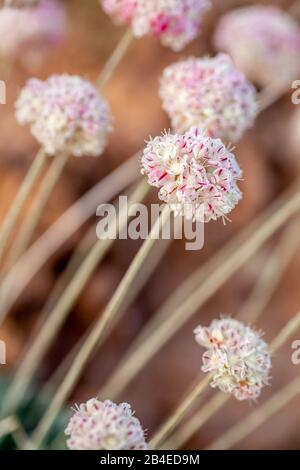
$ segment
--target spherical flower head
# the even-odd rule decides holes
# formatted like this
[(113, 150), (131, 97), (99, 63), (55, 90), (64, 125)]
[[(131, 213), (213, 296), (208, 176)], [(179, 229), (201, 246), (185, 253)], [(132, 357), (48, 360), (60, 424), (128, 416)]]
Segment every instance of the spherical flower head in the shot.
[(4, 5), (5, 7), (20, 8), (29, 8), (35, 6), (39, 4), (41, 0), (3, 0)]
[(271, 83), (277, 82), (281, 86), (290, 86), (291, 81), (297, 78), (300, 71), (300, 27), (292, 17), (278, 8), (271, 6), (252, 6), (231, 11), (222, 17), (215, 33), (214, 41), (216, 48), (230, 54), (238, 68), (244, 72), (247, 77), (261, 86), (266, 86)]
[(21, 58), (30, 53), (43, 52), (48, 48), (60, 44), (63, 40), (65, 36), (66, 24), (66, 16), (65, 9), (62, 3), (56, 0), (41, 0), (36, 6), (32, 4), (32, 8), (4, 8), (0, 10), (0, 55), (7, 56), (17, 55)]
[(245, 131), (253, 125), (257, 112), (256, 89), (234, 66), (229, 56), (219, 53), (216, 57), (203, 59), (191, 58), (174, 64), (166, 68), (161, 76), (160, 94), (164, 109), (169, 115), (174, 130), (181, 133), (186, 131), (193, 126), (205, 128), (209, 136), (216, 137), (234, 142), (239, 140)]
[(148, 446), (145, 440), (144, 432), (139, 421), (133, 414), (130, 405), (126, 403), (116, 404), (108, 400), (102, 402), (94, 398), (78, 406), (70, 420), (65, 432), (66, 436), (70, 436), (67, 442), (69, 449), (74, 450), (147, 450)]
[(167, 133), (149, 140), (141, 159), (141, 172), (148, 177), (149, 184), (159, 188), (159, 198), (168, 204), (176, 215), (182, 215), (189, 219), (205, 222), (218, 219), (220, 217), (225, 218), (233, 209), (240, 200), (242, 196), (237, 184), (242, 174), (235, 157), (220, 139), (214, 139), (206, 135), (199, 128), (195, 127), (183, 134), (175, 134)]
[(202, 358), (203, 363), (202, 370), (213, 374), (211, 386), (217, 387), (223, 392), (232, 394), (237, 400), (257, 399), (260, 394), (263, 387), (268, 384), (271, 365), (271, 357), (268, 345), (261, 337), (261, 334), (239, 321), (228, 318), (222, 318), (219, 320), (214, 320), (209, 327), (198, 326), (194, 331), (196, 340), (200, 345), (207, 349)]
[(34, 79), (29, 80), (21, 92), (16, 104), (16, 114), (19, 124), (29, 124), (33, 135), (50, 155), (54, 155), (58, 152), (65, 151), (76, 156), (90, 155), (97, 156), (101, 154), (106, 146), (108, 133), (112, 131), (112, 118), (107, 104), (94, 86), (88, 81), (78, 76), (65, 75), (53, 75), (45, 81)]
[(117, 22), (131, 22), (133, 33), (136, 37), (141, 37), (145, 35), (152, 34), (161, 40), (162, 44), (176, 51), (181, 50), (198, 35), (202, 22), (203, 15), (211, 6), (211, 0), (118, 0), (102, 0), (102, 5), (105, 11), (116, 19)]

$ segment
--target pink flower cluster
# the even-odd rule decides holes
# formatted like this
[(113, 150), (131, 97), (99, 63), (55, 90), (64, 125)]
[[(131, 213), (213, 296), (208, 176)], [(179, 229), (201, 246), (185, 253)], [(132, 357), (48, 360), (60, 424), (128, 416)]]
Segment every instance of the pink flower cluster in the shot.
[(235, 398), (239, 400), (256, 399), (260, 394), (263, 387), (268, 384), (271, 365), (271, 356), (267, 343), (261, 339), (261, 334), (239, 321), (228, 318), (223, 318), (219, 320), (214, 320), (209, 327), (198, 326), (194, 331), (196, 340), (200, 345), (207, 349), (202, 358), (203, 362), (202, 371), (213, 373), (211, 387), (217, 387), (223, 392), (233, 394)]
[(94, 398), (82, 404), (77, 408), (66, 429), (65, 434), (70, 437), (67, 442), (68, 447), (72, 450), (147, 450), (148, 446), (145, 440), (144, 432), (138, 419), (134, 417), (130, 405), (126, 403), (116, 404), (108, 400), (102, 402)]
[(141, 159), (141, 172), (148, 177), (149, 184), (159, 188), (159, 198), (168, 204), (176, 215), (182, 215), (189, 219), (206, 222), (228, 215), (240, 200), (242, 195), (236, 183), (242, 174), (234, 155), (227, 149), (220, 139), (214, 139), (206, 136), (199, 128), (194, 127), (182, 135), (167, 133), (149, 140)]
[(54, 0), (42, 0), (38, 5), (28, 9), (6, 8), (0, 10), (0, 55), (7, 56), (18, 55), (22, 57), (24, 53), (44, 50), (44, 48), (60, 43), (65, 36), (66, 20), (65, 9), (61, 2)]
[(65, 75), (53, 75), (45, 81), (34, 79), (29, 80), (21, 92), (16, 104), (16, 110), (17, 118), (20, 124), (30, 124), (32, 133), (48, 154), (52, 155), (62, 151), (67, 151), (76, 156), (88, 155), (97, 156), (101, 154), (106, 146), (108, 133), (112, 131), (112, 118), (107, 104), (94, 86), (88, 81), (78, 76)]
[(276, 82), (280, 85), (290, 85), (292, 80), (298, 78), (300, 71), (300, 28), (296, 21), (286, 13), (276, 7), (270, 6), (252, 6), (231, 11), (223, 16), (216, 31), (214, 39), (216, 48), (230, 54), (238, 68), (244, 72), (247, 77), (261, 86)]
[(166, 68), (162, 74), (160, 90), (160, 95), (162, 99), (163, 107), (170, 117), (173, 129), (177, 132), (184, 132), (193, 126), (205, 128), (208, 135), (232, 141), (238, 141), (245, 131), (253, 125), (257, 112), (256, 92), (254, 87), (234, 66), (229, 56), (219, 53), (216, 57), (199, 59), (191, 58), (174, 64)]
[(141, 37), (150, 33), (159, 38), (163, 45), (170, 47), (177, 52), (182, 49), (198, 35), (204, 13), (211, 7), (211, 0), (109, 0), (101, 0), (103, 8), (108, 14), (114, 17), (117, 22), (131, 22), (133, 33), (136, 37)]

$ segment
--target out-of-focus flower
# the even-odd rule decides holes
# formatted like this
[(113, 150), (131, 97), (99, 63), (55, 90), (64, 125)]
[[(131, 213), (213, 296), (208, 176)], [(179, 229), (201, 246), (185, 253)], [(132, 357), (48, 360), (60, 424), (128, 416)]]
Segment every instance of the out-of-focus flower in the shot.
[(133, 415), (130, 405), (126, 403), (116, 404), (108, 400), (102, 402), (94, 398), (78, 406), (65, 431), (65, 434), (70, 437), (67, 442), (68, 447), (72, 450), (144, 450), (148, 449), (143, 430), (139, 420)]
[(237, 67), (250, 79), (262, 87), (272, 83), (276, 83), (281, 86), (289, 85), (293, 79), (297, 78), (300, 71), (300, 27), (292, 17), (278, 8), (271, 6), (252, 6), (231, 11), (222, 17), (215, 33), (214, 42), (217, 49), (229, 53), (232, 57)]
[(32, 54), (38, 52), (42, 52), (47, 48), (61, 43), (65, 36), (66, 24), (66, 20), (65, 9), (61, 2), (54, 0), (42, 0), (37, 6), (25, 9), (13, 8), (5, 8), (0, 10), (0, 55), (7, 56), (18, 56), (22, 58), (24, 54)]
[(106, 0), (100, 0), (105, 11), (110, 15), (114, 17), (117, 22), (131, 22), (133, 33), (136, 37), (141, 37), (148, 34), (152, 34), (159, 38), (163, 45), (167, 46), (176, 51), (181, 50), (191, 41), (197, 36), (201, 27), (203, 15), (211, 6), (211, 0)]
[(8, 7), (17, 8), (25, 8), (32, 7), (37, 5), (42, 1), (40, 0), (3, 0), (4, 6)]
[(159, 188), (159, 198), (168, 204), (176, 215), (183, 215), (187, 218), (205, 222), (223, 217), (230, 213), (240, 200), (242, 195), (236, 183), (242, 174), (234, 155), (228, 150), (220, 139), (214, 139), (204, 134), (200, 129), (195, 127), (183, 134), (175, 134), (167, 133), (149, 140), (141, 159), (141, 172), (147, 176), (149, 184)]
[(33, 79), (29, 80), (21, 92), (16, 104), (16, 115), (20, 124), (29, 124), (33, 135), (50, 155), (64, 150), (76, 156), (88, 155), (97, 156), (101, 154), (106, 146), (108, 133), (112, 131), (112, 117), (107, 104), (94, 86), (88, 81), (78, 76), (64, 75), (55, 75), (44, 81)]
[(209, 136), (234, 141), (239, 140), (245, 131), (253, 125), (257, 112), (256, 92), (254, 87), (234, 66), (229, 56), (219, 53), (216, 57), (203, 59), (191, 58), (174, 64), (166, 68), (162, 74), (160, 92), (164, 108), (171, 120), (173, 129), (177, 132), (184, 132), (193, 126), (205, 128)]
[(239, 321), (228, 318), (221, 318), (223, 319), (213, 321), (209, 327), (198, 326), (194, 331), (196, 340), (200, 345), (208, 349), (202, 356), (203, 363), (202, 370), (213, 374), (211, 385), (213, 387), (218, 387), (221, 391), (233, 394), (237, 400), (257, 399), (260, 394), (263, 387), (268, 384), (271, 365), (271, 357), (269, 348), (266, 342), (262, 340), (261, 334)]

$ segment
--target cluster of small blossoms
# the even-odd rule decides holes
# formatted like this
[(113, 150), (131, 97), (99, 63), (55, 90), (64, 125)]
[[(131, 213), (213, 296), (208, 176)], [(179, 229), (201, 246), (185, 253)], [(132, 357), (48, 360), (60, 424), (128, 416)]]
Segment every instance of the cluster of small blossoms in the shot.
[(231, 11), (223, 16), (215, 33), (214, 41), (216, 48), (230, 54), (238, 68), (244, 72), (248, 78), (260, 85), (265, 86), (276, 80), (280, 85), (289, 85), (292, 80), (296, 78), (300, 71), (300, 28), (296, 21), (286, 13), (274, 6), (252, 6)]
[(182, 135), (167, 133), (152, 139), (148, 142), (141, 158), (141, 172), (148, 177), (149, 184), (159, 188), (159, 198), (168, 204), (176, 215), (182, 215), (189, 219), (205, 222), (223, 217), (230, 213), (240, 200), (242, 196), (237, 184), (242, 174), (234, 155), (229, 151), (220, 139), (214, 139), (206, 135), (198, 128), (194, 127)]
[(160, 95), (163, 103), (163, 107), (170, 117), (173, 129), (177, 132), (184, 132), (193, 126), (205, 128), (208, 135), (231, 141), (238, 141), (245, 131), (253, 125), (257, 112), (256, 91), (254, 87), (234, 66), (229, 56), (219, 53), (216, 57), (203, 59), (191, 58), (174, 64), (166, 68), (162, 74), (160, 90)]
[(139, 420), (133, 415), (130, 405), (126, 403), (116, 404), (108, 400), (102, 402), (96, 399), (92, 399), (78, 406), (65, 431), (65, 434), (70, 437), (67, 442), (69, 449), (74, 450), (147, 450), (148, 446), (145, 440), (145, 436)]
[(152, 34), (161, 40), (163, 45), (167, 46), (177, 51), (181, 50), (198, 35), (202, 22), (203, 15), (211, 6), (211, 0), (111, 0), (101, 0), (103, 9), (119, 23), (130, 22), (132, 27), (133, 33), (136, 37), (141, 37), (148, 34)]
[(78, 76), (65, 75), (53, 75), (45, 81), (34, 79), (29, 80), (21, 92), (16, 104), (16, 111), (17, 119), (20, 124), (29, 124), (33, 135), (44, 148), (48, 154), (53, 155), (61, 151), (67, 151), (76, 156), (90, 155), (97, 156), (102, 153), (107, 143), (107, 136), (112, 130), (112, 118), (107, 104), (94, 86), (88, 81)]
[(4, 5), (5, 7), (18, 8), (26, 8), (35, 6), (39, 4), (41, 0), (4, 0)]
[(0, 12), (0, 54), (4, 56), (9, 56), (18, 55), (23, 58), (24, 54), (41, 51), (47, 48), (61, 43), (65, 36), (66, 24), (66, 14), (65, 9), (61, 2), (56, 0), (41, 0), (36, 6), (32, 5), (32, 8), (3, 8)]
[(202, 358), (203, 362), (202, 370), (213, 374), (211, 385), (213, 387), (217, 387), (223, 392), (233, 394), (236, 399), (241, 400), (245, 400), (249, 399), (254, 400), (259, 396), (263, 387), (268, 384), (271, 365), (271, 356), (267, 343), (263, 341), (260, 334), (251, 328), (236, 320), (228, 318), (221, 318), (223, 319), (213, 321), (209, 327), (198, 326), (194, 331), (196, 340), (199, 344), (207, 349)]

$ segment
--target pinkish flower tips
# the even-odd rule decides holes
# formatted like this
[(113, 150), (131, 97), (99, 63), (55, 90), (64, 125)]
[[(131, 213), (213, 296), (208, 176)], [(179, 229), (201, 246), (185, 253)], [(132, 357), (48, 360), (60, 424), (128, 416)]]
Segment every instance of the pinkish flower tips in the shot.
[(166, 68), (162, 74), (160, 90), (160, 94), (163, 103), (163, 107), (170, 117), (173, 128), (176, 132), (184, 132), (194, 125), (205, 128), (208, 135), (231, 141), (238, 141), (245, 131), (253, 125), (257, 113), (256, 92), (252, 84), (234, 67), (230, 58), (224, 54), (220, 54), (215, 57), (201, 59), (191, 58), (174, 64)]
[(204, 13), (211, 7), (211, 0), (109, 0), (101, 0), (103, 8), (107, 13), (115, 18), (118, 23), (131, 22), (133, 33), (136, 37), (141, 37), (148, 34), (152, 34), (160, 39), (163, 45), (170, 47), (174, 50), (181, 50), (198, 35)]
[(247, 77), (263, 87), (276, 81), (280, 85), (290, 85), (291, 81), (297, 77), (300, 71), (300, 27), (293, 18), (278, 8), (270, 6), (252, 6), (231, 11), (223, 16), (216, 31), (214, 41), (217, 48), (230, 54), (238, 68), (244, 72)]
[(213, 374), (211, 385), (213, 387), (217, 387), (223, 392), (233, 394), (237, 400), (257, 399), (260, 394), (263, 387), (268, 384), (269, 375), (271, 367), (271, 358), (269, 349), (267, 343), (263, 341), (260, 334), (251, 328), (236, 320), (228, 318), (221, 318), (223, 319), (213, 321), (209, 327), (204, 327), (198, 326), (194, 331), (196, 340), (199, 344), (207, 349), (202, 358), (203, 362), (202, 370)]
[(51, 156), (61, 151), (66, 151), (76, 156), (90, 155), (97, 156), (103, 152), (107, 142), (107, 136), (112, 130), (112, 117), (107, 104), (94, 86), (88, 81), (78, 76), (65, 75), (55, 75), (44, 81), (33, 79), (29, 80), (22, 91), (16, 104), (16, 115), (20, 124), (29, 124), (33, 135)]
[(241, 177), (241, 171), (234, 156), (225, 146), (220, 139), (214, 139), (207, 136), (197, 128), (192, 128), (183, 135), (167, 133), (150, 140), (144, 150), (141, 160), (141, 172), (147, 176), (149, 184), (159, 188), (159, 198), (168, 204), (176, 215), (183, 215), (187, 218), (207, 222), (223, 217), (230, 213), (240, 200), (242, 195), (236, 183)]
[(108, 400), (102, 402), (96, 399), (92, 399), (78, 406), (67, 427), (65, 433), (69, 438), (67, 442), (69, 449), (74, 450), (147, 450), (148, 446), (145, 440), (144, 432), (139, 421), (133, 414), (130, 405), (126, 403), (116, 404)]

